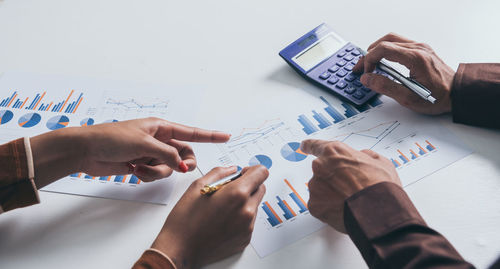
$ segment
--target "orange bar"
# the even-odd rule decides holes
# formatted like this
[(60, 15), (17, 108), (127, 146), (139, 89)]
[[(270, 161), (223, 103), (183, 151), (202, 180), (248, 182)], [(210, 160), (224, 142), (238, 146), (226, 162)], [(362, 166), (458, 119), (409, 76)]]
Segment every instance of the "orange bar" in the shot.
[(393, 159), (395, 163), (396, 162), (398, 165), (398, 166), (402, 166), (401, 165), (396, 159)]
[(111, 177), (112, 176), (108, 176), (106, 180), (109, 181), (110, 181)]
[(285, 200), (282, 200), (285, 205), (292, 214), (294, 216), (296, 216), (296, 214)]
[(38, 105), (44, 97), (46, 93), (47, 92), (44, 92), (41, 97), (37, 102), (33, 108), (34, 111)]
[(276, 218), (279, 222), (280, 223), (282, 223), (281, 217), (280, 219), (279, 217), (272, 207), (270, 206), (268, 202), (265, 202), (265, 203)]
[(72, 113), (74, 114), (77, 110), (79, 106), (83, 99), (83, 97), (81, 98), (80, 99), (78, 103), (75, 108), (74, 108)]
[(307, 205), (307, 204), (298, 193), (293, 187), (287, 179), (284, 179), (285, 183), (289, 186), (293, 193), (295, 193), (300, 200), (306, 208), (308, 208)]
[(79, 172), (78, 177), (81, 178), (82, 174), (81, 172), (80, 174)]
[(125, 181), (127, 177), (127, 175), (124, 175), (122, 182), (123, 183), (125, 183)]
[(52, 101), (45, 111), (48, 111), (53, 104), (53, 103)]
[(427, 140), (425, 140), (427, 144), (433, 148), (433, 149), (437, 149)]
[(137, 184), (141, 183), (141, 181), (142, 180), (138, 179)]
[(425, 153), (427, 153), (427, 151), (417, 143), (414, 143)]
[(419, 155), (417, 155), (411, 148), (410, 151), (415, 157), (419, 157)]
[(400, 155), (404, 157), (403, 158), (407, 159), (405, 160), (409, 162), (410, 161), (399, 149), (397, 150)]
[(27, 102), (29, 98), (27, 97), (20, 107), (21, 108), (23, 108), (26, 103)]
[(68, 101), (74, 92), (74, 91), (73, 89), (67, 98), (63, 105), (58, 112), (61, 112), (66, 105)]
[(7, 107), (9, 107), (13, 101), (17, 96), (19, 94), (16, 93), (8, 104)]

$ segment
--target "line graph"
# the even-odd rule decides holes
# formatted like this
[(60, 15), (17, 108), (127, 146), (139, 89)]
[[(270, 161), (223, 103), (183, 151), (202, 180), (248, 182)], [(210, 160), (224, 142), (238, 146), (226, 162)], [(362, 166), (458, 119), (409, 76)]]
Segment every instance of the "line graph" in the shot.
[(133, 98), (129, 98), (122, 100), (112, 98), (108, 98), (105, 102), (106, 105), (122, 107), (122, 108), (131, 109), (164, 109), (168, 108), (169, 102), (170, 101), (163, 101), (159, 100), (156, 102), (150, 102), (138, 101), (137, 99)]
[(381, 123), (369, 128), (362, 130), (354, 132), (350, 132), (337, 135), (330, 138), (329, 140), (337, 140), (345, 143), (357, 149), (372, 149), (385, 139), (385, 138), (399, 127), (401, 123), (398, 121), (390, 121)]
[(276, 119), (270, 120), (264, 122), (261, 126), (254, 128), (244, 128), (239, 135), (233, 138), (225, 144), (228, 148), (232, 148), (240, 146), (249, 143), (253, 142), (267, 135), (285, 125), (280, 119)]

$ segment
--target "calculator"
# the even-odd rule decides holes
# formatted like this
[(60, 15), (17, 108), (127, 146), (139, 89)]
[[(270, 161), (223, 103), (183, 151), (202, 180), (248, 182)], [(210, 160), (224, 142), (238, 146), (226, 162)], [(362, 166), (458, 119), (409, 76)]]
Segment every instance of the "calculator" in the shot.
[[(356, 74), (351, 71), (361, 56), (361, 52), (351, 43), (344, 40), (327, 25), (323, 23), (311, 31), (281, 50), (279, 54), (290, 66), (307, 79), (323, 88), (344, 98), (357, 105), (362, 105), (377, 94), (377, 93), (362, 85), (359, 79), (361, 74)], [(377, 70), (375, 72), (385, 75), (382, 71)]]

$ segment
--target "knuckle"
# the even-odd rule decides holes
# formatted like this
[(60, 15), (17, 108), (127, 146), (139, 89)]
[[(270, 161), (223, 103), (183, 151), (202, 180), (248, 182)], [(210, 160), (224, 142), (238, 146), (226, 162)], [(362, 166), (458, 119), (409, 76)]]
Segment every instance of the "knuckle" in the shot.
[(312, 163), (312, 168), (313, 174), (317, 174), (321, 173), (323, 167), (322, 162), (320, 159), (315, 159)]
[(247, 200), (248, 194), (249, 193), (242, 188), (235, 188), (231, 193), (231, 200), (236, 203), (238, 204), (242, 204), (243, 203)]
[(255, 215), (255, 209), (249, 206), (247, 206), (242, 210), (241, 215), (242, 221), (244, 221), (246, 223), (250, 222), (254, 219)]

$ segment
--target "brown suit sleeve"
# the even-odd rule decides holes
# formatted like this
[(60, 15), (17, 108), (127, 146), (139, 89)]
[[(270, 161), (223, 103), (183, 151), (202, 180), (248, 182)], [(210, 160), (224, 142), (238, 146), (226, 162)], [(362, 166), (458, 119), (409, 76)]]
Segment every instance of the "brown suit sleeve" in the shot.
[(454, 122), (485, 127), (496, 128), (500, 128), (500, 110), (498, 107), (500, 100), (500, 64), (461, 64), (458, 69), (454, 79), (451, 93), (453, 118)]
[(37, 190), (32, 179), (29, 179), (26, 151), (23, 138), (22, 138), (0, 146), (0, 213), (22, 207), (24, 207), (38, 203), (39, 201)]
[(470, 263), (466, 262), (447, 240), (440, 234), (427, 226), (403, 189), (397, 185), (386, 181), (369, 187), (355, 194), (346, 200), (344, 210), (344, 221), (347, 232), (361, 253), (365, 261), (370, 268), (475, 268)]

